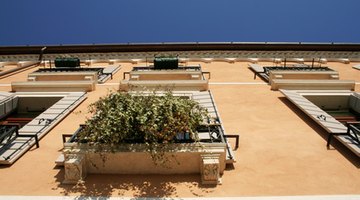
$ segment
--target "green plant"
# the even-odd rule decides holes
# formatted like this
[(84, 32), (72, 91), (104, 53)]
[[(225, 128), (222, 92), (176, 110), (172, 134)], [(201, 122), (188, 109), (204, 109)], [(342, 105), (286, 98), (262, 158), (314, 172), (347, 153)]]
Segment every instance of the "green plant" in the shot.
[(196, 130), (207, 116), (207, 111), (192, 99), (175, 96), (170, 91), (160, 95), (155, 92), (149, 93), (138, 93), (132, 94), (119, 92), (117, 93), (112, 93), (105, 97), (90, 105), (89, 111), (93, 114), (92, 118), (88, 119), (83, 130), (79, 133), (78, 138), (80, 142), (86, 142), (90, 144), (106, 144), (114, 147), (120, 144), (127, 143), (141, 143), (146, 144), (153, 159), (157, 164), (163, 164), (168, 160), (164, 156), (168, 149), (166, 144), (177, 142), (176, 137), (180, 135), (186, 135), (193, 141), (197, 141), (197, 134)]

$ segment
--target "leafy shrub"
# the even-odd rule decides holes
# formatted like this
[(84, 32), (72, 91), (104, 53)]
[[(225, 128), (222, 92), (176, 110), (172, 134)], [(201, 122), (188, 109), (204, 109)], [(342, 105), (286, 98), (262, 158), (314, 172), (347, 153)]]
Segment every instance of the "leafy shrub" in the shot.
[(186, 134), (193, 140), (197, 140), (197, 134), (196, 130), (207, 116), (207, 111), (199, 105), (196, 101), (186, 98), (175, 96), (170, 91), (160, 96), (154, 92), (149, 94), (141, 93), (132, 94), (119, 92), (117, 93), (112, 93), (105, 97), (90, 105), (89, 110), (91, 114), (93, 114), (92, 118), (88, 119), (83, 130), (78, 135), (79, 141), (86, 142), (92, 144), (105, 144), (116, 145), (124, 143), (142, 143), (149, 144), (151, 149), (153, 145), (171, 143), (176, 142), (175, 138), (180, 134)]

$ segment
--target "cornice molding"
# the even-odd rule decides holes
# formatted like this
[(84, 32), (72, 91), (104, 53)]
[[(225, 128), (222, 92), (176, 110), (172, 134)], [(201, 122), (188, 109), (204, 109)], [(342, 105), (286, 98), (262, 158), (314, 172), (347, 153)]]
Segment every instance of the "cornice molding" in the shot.
[(0, 46), (0, 55), (36, 54), (39, 54), (41, 49), (45, 46), (47, 47), (44, 53), (47, 54), (79, 53), (98, 53), (121, 52), (152, 52), (183, 51), (360, 51), (360, 43), (310, 43), (294, 42), (290, 43), (274, 42), (217, 42), (210, 43), (202, 42), (197, 42), (193, 43), (138, 43), (116, 44), (97, 44), (75, 45), (48, 45), (26, 46)]

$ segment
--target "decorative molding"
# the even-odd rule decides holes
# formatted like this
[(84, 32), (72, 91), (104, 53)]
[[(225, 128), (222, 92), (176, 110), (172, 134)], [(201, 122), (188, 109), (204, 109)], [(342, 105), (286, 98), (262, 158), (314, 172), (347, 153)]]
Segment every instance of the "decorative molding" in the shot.
[(201, 176), (202, 184), (212, 184), (216, 185), (217, 184), (221, 184), (220, 173), (220, 168), (219, 159), (220, 155), (218, 154), (208, 154), (210, 153), (201, 155)]
[(64, 165), (65, 171), (65, 180), (62, 182), (65, 184), (75, 184), (84, 179), (86, 175), (86, 170), (84, 164), (84, 155), (82, 154), (69, 154), (71, 155), (67, 155), (66, 158)]
[[(205, 62), (218, 61), (234, 62), (239, 61), (247, 61), (251, 62), (262, 61), (269, 61), (271, 62), (278, 59), (284, 60), (285, 58), (289, 61), (299, 62), (300, 61), (310, 61), (314, 58), (316, 61), (325, 59), (328, 61), (344, 62), (344, 60), (351, 62), (356, 61), (360, 61), (360, 51), (227, 51), (172, 51), (160, 52), (162, 51), (154, 52), (121, 52), (99, 53), (79, 53), (57, 54), (43, 54), (43, 60), (53, 60), (58, 57), (78, 57), (83, 61), (99, 62), (103, 61), (112, 63), (117, 62), (129, 62), (134, 63), (150, 61), (157, 55), (170, 55), (179, 56), (180, 59), (188, 61), (201, 61)], [(17, 55), (0, 55), (0, 62), (14, 62), (33, 61), (37, 61), (40, 56), (36, 54), (22, 54)]]

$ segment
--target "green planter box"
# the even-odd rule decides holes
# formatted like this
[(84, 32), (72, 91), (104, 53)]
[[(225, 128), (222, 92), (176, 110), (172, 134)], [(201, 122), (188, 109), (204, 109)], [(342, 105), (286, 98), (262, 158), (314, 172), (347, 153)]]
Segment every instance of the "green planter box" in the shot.
[(80, 65), (80, 59), (78, 58), (56, 58), (55, 61), (55, 67), (64, 68), (68, 68), (79, 67)]
[(178, 58), (161, 57), (158, 57), (154, 59), (154, 68), (157, 69), (177, 69), (178, 67)]

